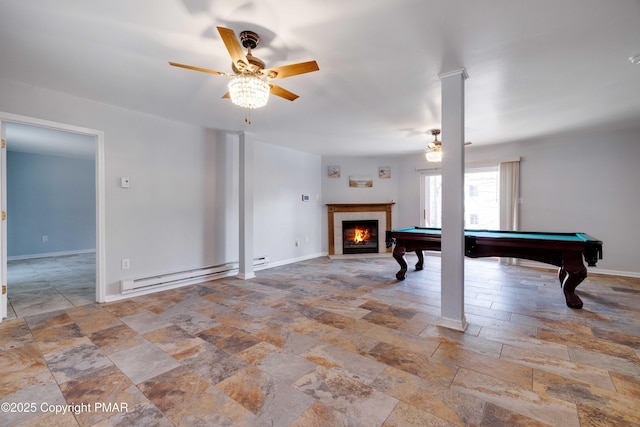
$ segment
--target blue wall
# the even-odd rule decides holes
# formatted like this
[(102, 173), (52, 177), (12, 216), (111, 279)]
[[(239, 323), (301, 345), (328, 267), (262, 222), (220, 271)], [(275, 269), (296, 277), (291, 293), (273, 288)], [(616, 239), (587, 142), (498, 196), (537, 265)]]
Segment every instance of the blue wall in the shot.
[[(95, 250), (96, 240), (96, 222), (95, 164), (93, 159), (72, 158), (8, 151), (7, 156), (7, 246), (8, 257), (17, 257), (42, 254), (88, 250)], [(43, 235), (48, 236), (48, 242), (43, 242)]]

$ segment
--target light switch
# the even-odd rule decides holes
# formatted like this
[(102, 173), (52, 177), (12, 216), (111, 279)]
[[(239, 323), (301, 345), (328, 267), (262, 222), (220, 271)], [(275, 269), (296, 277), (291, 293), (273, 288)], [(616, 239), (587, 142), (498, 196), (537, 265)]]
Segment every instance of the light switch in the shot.
[(121, 177), (121, 184), (120, 182), (121, 188), (129, 188), (130, 186), (130, 182), (129, 177)]

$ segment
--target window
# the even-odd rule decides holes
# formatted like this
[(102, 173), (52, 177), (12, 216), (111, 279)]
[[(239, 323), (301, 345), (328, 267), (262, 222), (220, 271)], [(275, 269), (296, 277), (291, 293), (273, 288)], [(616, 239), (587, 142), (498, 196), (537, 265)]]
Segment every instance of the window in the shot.
[[(500, 213), (499, 200), (499, 177), (497, 165), (489, 167), (467, 169), (465, 175), (465, 228), (474, 229), (500, 229), (499, 217)], [(423, 218), (424, 226), (441, 228), (442, 224), (442, 179), (440, 174), (424, 174), (424, 214)]]
[(441, 226), (441, 202), (442, 204), (441, 184), (442, 180), (440, 175), (429, 175), (425, 177), (425, 199), (424, 216), (425, 226), (440, 228)]

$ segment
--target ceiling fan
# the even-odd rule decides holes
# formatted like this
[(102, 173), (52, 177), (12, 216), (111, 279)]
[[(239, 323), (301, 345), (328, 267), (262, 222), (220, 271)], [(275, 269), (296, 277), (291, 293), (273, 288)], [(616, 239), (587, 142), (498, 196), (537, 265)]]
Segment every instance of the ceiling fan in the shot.
[[(425, 158), (430, 162), (442, 162), (442, 145), (441, 141), (438, 141), (438, 136), (441, 132), (440, 129), (432, 129), (431, 133), (434, 137), (434, 141), (429, 143), (427, 146), (427, 150), (425, 150)], [(464, 145), (466, 146), (473, 144), (470, 142), (465, 142)]]
[[(242, 107), (252, 109), (266, 105), (270, 93), (293, 102), (299, 96), (271, 82), (271, 81), (320, 70), (315, 60), (299, 63), (267, 68), (265, 62), (252, 54), (252, 50), (258, 46), (260, 39), (258, 34), (252, 31), (241, 31), (239, 41), (233, 30), (222, 27), (216, 27), (232, 59), (232, 73), (218, 71), (172, 62), (168, 63), (173, 66), (222, 76), (230, 77), (229, 90), (222, 98), (230, 98), (233, 103)], [(243, 45), (247, 50), (247, 54), (242, 49)]]

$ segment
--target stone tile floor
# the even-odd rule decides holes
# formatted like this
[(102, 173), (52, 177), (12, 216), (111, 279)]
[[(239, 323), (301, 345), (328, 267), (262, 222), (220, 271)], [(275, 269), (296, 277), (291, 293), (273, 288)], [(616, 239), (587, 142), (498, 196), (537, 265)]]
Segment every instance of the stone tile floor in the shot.
[[(554, 271), (500, 265), (491, 260), (466, 260), (465, 310), (470, 327), (463, 333), (437, 327), (440, 310), (439, 258), (426, 257), (426, 270), (409, 273), (405, 282), (395, 281), (397, 265), (393, 259), (330, 260), (321, 258), (261, 271), (250, 281), (228, 278), (107, 304), (88, 304), (5, 320), (0, 326), (0, 424), (27, 426), (346, 426), (640, 426), (640, 279), (591, 275), (577, 290), (586, 305), (581, 311), (566, 308)], [(51, 414), (57, 408), (67, 412)]]
[(23, 317), (91, 303), (96, 301), (96, 268), (95, 253), (80, 254), (9, 261), (7, 270), (9, 291), (8, 318)]

